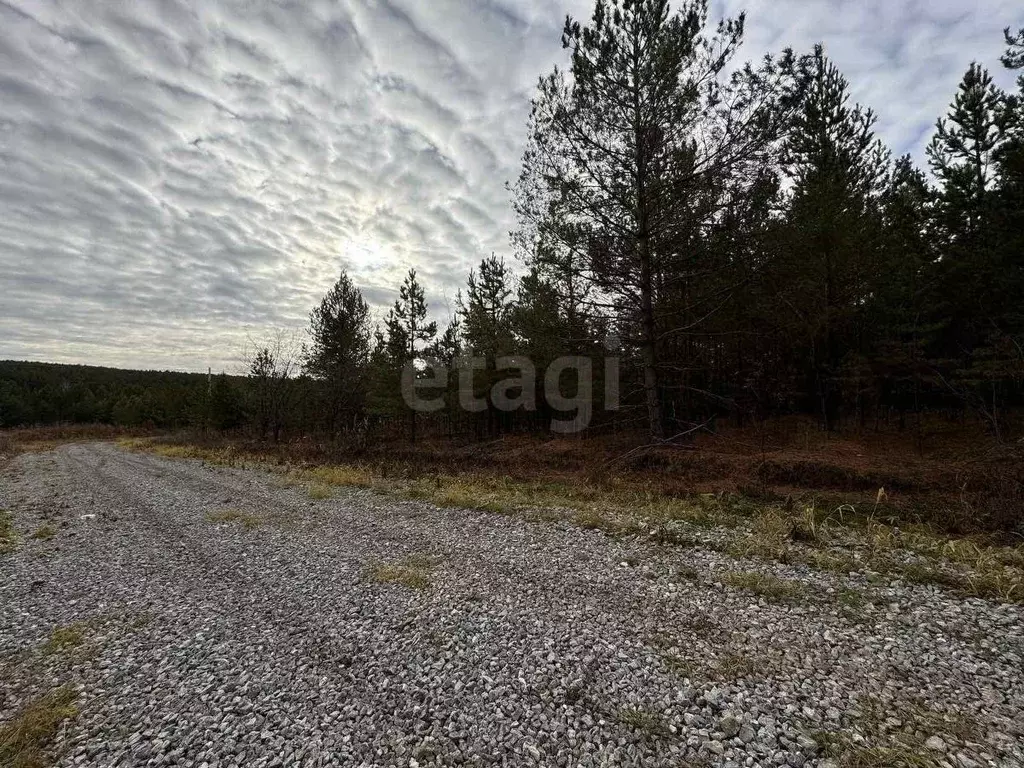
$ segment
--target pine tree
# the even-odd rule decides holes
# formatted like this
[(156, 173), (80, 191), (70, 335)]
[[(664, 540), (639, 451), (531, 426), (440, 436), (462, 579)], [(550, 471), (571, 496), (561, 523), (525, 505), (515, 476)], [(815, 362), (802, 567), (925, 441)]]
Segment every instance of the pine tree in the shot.
[[(1024, 69), (1024, 28), (1022, 28), (1014, 35), (1009, 27), (1004, 30), (1004, 33), (1007, 49), (1001, 60), (1005, 68), (1013, 70)], [(1024, 74), (1019, 81), (1023, 91), (1024, 89)]]
[(878, 402), (894, 406), (898, 411), (901, 429), (906, 426), (906, 414), (920, 412), (922, 390), (930, 379), (928, 353), (938, 327), (929, 315), (931, 304), (931, 277), (938, 253), (931, 228), (935, 196), (923, 172), (914, 166), (909, 155), (897, 160), (882, 200), (883, 233), (884, 239), (880, 277), (865, 308), (865, 314), (875, 321), (869, 340), (869, 364), (874, 372)]
[[(459, 311), (461, 322), (462, 336), (468, 353), (485, 361), (484, 369), (474, 372), (473, 379), (474, 396), (489, 400), (492, 387), (505, 376), (497, 369), (496, 362), (498, 358), (513, 354), (514, 344), (511, 324), (513, 287), (512, 277), (503, 260), (493, 255), (482, 260), (478, 268), (470, 272), (465, 299), (460, 298)], [(486, 414), (490, 432), (499, 431), (502, 415), (492, 406)]]
[(939, 120), (936, 125), (936, 133), (927, 151), (932, 170), (942, 185), (943, 223), (950, 238), (975, 233), (983, 227), (984, 212), (995, 172), (995, 161), (1005, 136), (1005, 126), (1000, 114), (1003, 96), (995, 85), (989, 72), (973, 62), (962, 80), (947, 117)]
[(794, 316), (799, 333), (808, 343), (808, 373), (825, 427), (831, 431), (837, 425), (842, 394), (841, 365), (854, 340), (865, 300), (870, 296), (878, 280), (881, 237), (879, 203), (889, 165), (889, 154), (874, 134), (875, 115), (869, 110), (850, 103), (848, 82), (819, 48), (799, 65), (805, 98), (784, 145), (784, 166), (793, 182), (777, 274), (779, 296)]
[(730, 76), (724, 74), (742, 42), (744, 17), (724, 21), (707, 36), (708, 0), (691, 0), (673, 15), (666, 0), (597, 0), (589, 27), (567, 18), (562, 44), (571, 54), (571, 79), (558, 70), (540, 82), (531, 117), (531, 134), (515, 203), (525, 248), (536, 261), (551, 260), (597, 289), (590, 302), (616, 314), (622, 326), (637, 329), (630, 341), (641, 351), (645, 395), (650, 431), (663, 438), (666, 427), (658, 354), (660, 340), (659, 291), (685, 263), (674, 245), (681, 230), (697, 231), (722, 209), (730, 192), (737, 195), (753, 169), (763, 163), (779, 128), (780, 70), (768, 60), (756, 71), (748, 65)]
[(362, 410), (365, 396), (366, 370), (369, 362), (371, 334), (369, 319), (369, 307), (346, 273), (342, 272), (336, 283), (310, 315), (309, 333), (312, 347), (305, 351), (305, 372), (323, 385), (326, 397), (325, 413), (328, 431), (333, 432), (345, 422), (352, 427)]
[(568, 319), (561, 310), (560, 296), (554, 284), (543, 276), (535, 265), (520, 281), (510, 320), (520, 351), (534, 362), (540, 371), (545, 368), (557, 357), (573, 349), (574, 334)]
[[(998, 154), (999, 185), (1002, 190), (1009, 192), (1009, 200), (1003, 201), (1018, 209), (1024, 208), (1024, 72), (1017, 78), (1018, 92), (1014, 94), (1005, 94), (1000, 116), (1006, 139)], [(1008, 48), (1002, 59), (1004, 66), (1011, 70), (1024, 70), (1024, 30), (1023, 28), (1014, 37), (1007, 28), (1005, 35)]]
[(465, 302), (460, 301), (460, 308), (462, 335), (471, 352), (491, 359), (512, 352), (512, 334), (510, 321), (512, 309), (511, 300), (514, 289), (511, 276), (503, 260), (493, 255), (481, 261), (478, 269), (470, 272)]
[[(454, 431), (459, 420), (460, 403), (459, 398), (459, 379), (458, 366), (463, 353), (463, 338), (461, 322), (458, 311), (450, 317), (445, 329), (427, 351), (428, 361), (447, 373), (444, 396), (450, 436), (454, 435)], [(462, 304), (461, 290), (456, 299), (456, 307)]]
[[(409, 366), (415, 366), (423, 360), (426, 353), (434, 342), (438, 330), (436, 321), (427, 321), (428, 312), (424, 291), (417, 278), (415, 269), (410, 269), (400, 289), (399, 298), (389, 312), (385, 321), (386, 335), (382, 339), (385, 363), (392, 367), (391, 376), (398, 375), (398, 381), (393, 383), (400, 386), (402, 372)], [(414, 442), (416, 438), (417, 416), (416, 411), (409, 408), (410, 440)]]
[(973, 63), (961, 82), (947, 117), (938, 122), (937, 132), (928, 151), (934, 173), (940, 184), (936, 234), (941, 238), (942, 258), (936, 266), (938, 288), (933, 313), (944, 322), (940, 342), (941, 361), (936, 365), (936, 375), (948, 392), (988, 422), (993, 434), (1001, 434), (1001, 382), (1013, 376), (1018, 365), (1014, 329), (1022, 295), (1022, 260), (1019, 254), (1021, 217), (1014, 212), (1014, 98), (997, 89), (989, 72)]

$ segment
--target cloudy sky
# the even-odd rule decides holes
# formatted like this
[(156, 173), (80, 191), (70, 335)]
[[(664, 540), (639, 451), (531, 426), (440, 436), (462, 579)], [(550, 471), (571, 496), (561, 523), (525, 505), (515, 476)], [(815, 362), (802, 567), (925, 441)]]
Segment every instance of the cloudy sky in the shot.
[[(302, 329), (309, 310), (345, 266), (374, 306), (392, 303), (403, 272), (416, 266), (440, 316), (473, 263), (492, 251), (507, 254), (511, 219), (504, 183), (517, 175), (529, 102), (537, 77), (562, 60), (558, 37), (565, 14), (589, 17), (588, 0), (0, 0), (0, 358), (194, 370), (233, 370), (246, 338), (273, 328)], [(716, 13), (749, 11), (748, 58), (821, 40), (852, 82), (857, 98), (880, 113), (880, 132), (894, 150), (922, 156), (931, 129), (972, 58), (997, 68), (1003, 26), (1024, 26), (1020, 0), (716, 0)]]

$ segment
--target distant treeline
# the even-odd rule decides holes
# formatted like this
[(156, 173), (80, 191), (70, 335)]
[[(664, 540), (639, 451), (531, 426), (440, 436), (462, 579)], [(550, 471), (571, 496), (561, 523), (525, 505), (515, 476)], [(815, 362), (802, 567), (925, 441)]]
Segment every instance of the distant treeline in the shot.
[(125, 370), (99, 367), (28, 362), (0, 361), (0, 427), (47, 425), (63, 423), (104, 424), (131, 427), (149, 426), (164, 429), (174, 429), (208, 424), (227, 429), (242, 426), (244, 419), (243, 380), (222, 375), (211, 377), (187, 373)]
[[(851, 102), (849, 84), (821, 48), (736, 66), (745, 23), (742, 17), (709, 28), (707, 0), (688, 0), (676, 13), (662, 0), (628, 3), (600, 1), (588, 27), (569, 19), (562, 37), (570, 65), (541, 80), (533, 108), (522, 174), (512, 193), (518, 224), (512, 238), (522, 270), (491, 255), (472, 272), (445, 327), (432, 321), (415, 271), (410, 272), (390, 313), (376, 325), (358, 288), (344, 272), (312, 315), (306, 344), (279, 336), (254, 347), (247, 382), (169, 374), (86, 374), (75, 368), (4, 367), (0, 376), (0, 422), (98, 421), (247, 428), (262, 438), (315, 433), (337, 438), (380, 430), (488, 434), (548, 427), (550, 407), (540, 390), (547, 366), (566, 355), (592, 358), (597, 395), (608, 354), (621, 358), (621, 410), (610, 414), (596, 402), (594, 425), (643, 425), (655, 440), (672, 438), (723, 416), (754, 423), (780, 414), (813, 414), (827, 431), (886, 418), (905, 426), (926, 410), (982, 419), (995, 437), (1006, 437), (1009, 413), (1024, 403), (1024, 75), (1013, 93), (999, 89), (984, 66), (971, 64), (927, 150), (928, 176), (907, 157), (894, 158), (874, 133), (875, 114)], [(427, 359), (450, 365), (468, 355), (486, 360), (469, 385), (485, 407), (469, 414), (460, 404), (457, 374), (440, 383), (445, 407), (428, 417), (410, 411), (400, 393), (401, 376), (411, 365), (424, 376)], [(528, 357), (538, 373), (537, 411), (498, 409), (491, 388), (505, 377), (498, 360), (511, 354)], [(1007, 32), (1003, 67), (1024, 69), (1024, 32)]]

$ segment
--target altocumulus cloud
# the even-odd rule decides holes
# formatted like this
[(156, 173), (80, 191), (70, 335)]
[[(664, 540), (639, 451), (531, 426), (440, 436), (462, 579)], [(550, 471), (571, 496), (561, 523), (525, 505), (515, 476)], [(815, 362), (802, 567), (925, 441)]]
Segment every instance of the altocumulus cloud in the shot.
[[(587, 18), (591, 4), (584, 0), (384, 0), (106, 1), (0, 0), (0, 357), (194, 370), (230, 368), (247, 335), (272, 327), (302, 328), (306, 314), (343, 265), (378, 307), (391, 303), (404, 270), (416, 265), (440, 314), (473, 263), (493, 250), (505, 253), (512, 221), (504, 182), (517, 176), (530, 98), (536, 78), (560, 59), (559, 32), (565, 13)], [(853, 83), (856, 97), (880, 112), (880, 131), (895, 151), (921, 155), (934, 119), (944, 111), (960, 76), (972, 58), (996, 67), (1002, 26), (1024, 24), (1017, 0), (717, 0), (716, 13), (749, 10), (747, 57), (822, 40)]]

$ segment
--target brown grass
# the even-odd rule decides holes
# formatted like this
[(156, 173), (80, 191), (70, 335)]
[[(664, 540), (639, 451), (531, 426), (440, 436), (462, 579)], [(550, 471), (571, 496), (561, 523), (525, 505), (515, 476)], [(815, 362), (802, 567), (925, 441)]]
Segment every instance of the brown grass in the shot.
[(432, 587), (431, 571), (443, 562), (443, 558), (421, 554), (413, 554), (396, 563), (386, 564), (372, 564), (369, 569), (369, 575), (375, 581), (382, 584), (396, 584), (415, 590), (424, 590)]
[(108, 425), (67, 425), (63, 426), (6, 429), (0, 429), (0, 462), (22, 453), (35, 453), (48, 451), (68, 443), (101, 441), (123, 439), (130, 435), (145, 434), (142, 430), (116, 427)]
[(807, 588), (803, 583), (780, 578), (773, 575), (754, 572), (727, 572), (722, 577), (723, 584), (747, 591), (771, 601), (780, 602), (793, 602), (801, 600), (807, 596)]
[[(507, 438), (491, 444), (467, 446), (426, 442), (415, 447), (388, 444), (389, 455), (365, 454), (352, 463), (312, 464), (316, 449), (307, 445), (269, 447), (238, 443), (185, 444), (156, 440), (123, 440), (124, 447), (174, 458), (192, 458), (220, 465), (261, 467), (275, 473), (275, 482), (285, 487), (304, 486), (314, 498), (327, 498), (336, 487), (351, 487), (448, 506), (519, 516), (537, 523), (565, 519), (615, 537), (645, 537), (664, 545), (691, 546), (698, 542), (697, 528), (730, 529), (722, 549), (736, 557), (807, 565), (832, 572), (875, 571), (995, 600), (1024, 601), (1024, 540), (997, 533), (950, 535), (945, 507), (973, 503), (960, 489), (954, 498), (936, 495), (949, 454), (928, 457), (913, 453), (895, 459), (892, 443), (865, 438), (827, 438), (809, 433), (778, 442), (772, 449), (773, 460), (806, 469), (818, 484), (844, 485), (819, 468), (811, 472), (809, 462), (833, 463), (843, 477), (860, 472), (863, 487), (873, 492), (843, 493), (827, 488), (796, 495), (790, 489), (748, 484), (769, 455), (742, 444), (739, 433), (702, 438), (701, 451), (659, 451), (657, 461), (634, 462), (635, 468), (593, 471), (605, 456), (622, 448), (621, 440)], [(713, 470), (720, 491), (702, 493)], [(923, 495), (897, 494), (893, 488), (918, 488)], [(904, 472), (908, 476), (896, 483), (882, 473)], [(936, 507), (924, 511), (924, 498), (932, 499)], [(735, 481), (746, 493), (726, 490)], [(890, 481), (889, 491), (873, 485)], [(919, 557), (908, 563), (907, 550)]]
[(64, 722), (77, 716), (78, 712), (74, 704), (76, 693), (69, 687), (65, 686), (27, 704), (5, 725), (0, 730), (0, 764), (6, 768), (45, 768), (50, 764), (47, 753), (55, 741)]
[[(868, 697), (860, 701), (853, 712), (854, 730), (860, 737), (855, 739), (852, 732), (816, 732), (812, 737), (820, 745), (823, 756), (833, 759), (841, 768), (939, 768), (944, 764), (943, 755), (934, 753), (925, 746), (923, 734), (940, 736), (946, 743), (954, 745), (980, 741), (984, 736), (983, 726), (971, 716), (954, 712), (940, 712), (922, 701), (910, 700), (887, 705), (874, 698)], [(905, 724), (902, 729), (895, 732), (888, 728), (889, 716), (897, 711), (899, 719)]]
[(0, 555), (8, 554), (14, 551), (17, 545), (17, 539), (13, 524), (12, 516), (8, 512), (0, 510)]

